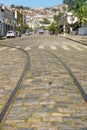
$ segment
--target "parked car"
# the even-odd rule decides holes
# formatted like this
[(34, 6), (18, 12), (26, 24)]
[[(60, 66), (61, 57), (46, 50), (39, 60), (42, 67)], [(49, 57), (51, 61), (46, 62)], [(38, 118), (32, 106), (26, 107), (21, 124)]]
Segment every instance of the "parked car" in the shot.
[(8, 31), (6, 37), (9, 38), (14, 38), (15, 36), (15, 32), (13, 31)]
[(29, 35), (32, 35), (33, 33), (34, 32), (29, 32)]
[(38, 30), (37, 30), (39, 34), (44, 34), (45, 30), (44, 32), (44, 29), (40, 29)]
[(26, 30), (25, 32), (25, 36), (31, 35), (30, 34), (29, 30)]
[(50, 35), (54, 35), (54, 31), (50, 31), (49, 33)]

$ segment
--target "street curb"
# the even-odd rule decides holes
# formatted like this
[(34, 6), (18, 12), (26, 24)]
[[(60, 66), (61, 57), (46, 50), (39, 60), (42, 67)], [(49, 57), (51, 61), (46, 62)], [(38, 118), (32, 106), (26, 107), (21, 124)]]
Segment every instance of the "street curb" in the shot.
[(59, 36), (61, 37), (72, 41), (77, 42), (86, 46), (87, 46), (87, 44), (83, 43), (85, 42), (78, 41), (74, 39), (70, 38), (66, 36)]

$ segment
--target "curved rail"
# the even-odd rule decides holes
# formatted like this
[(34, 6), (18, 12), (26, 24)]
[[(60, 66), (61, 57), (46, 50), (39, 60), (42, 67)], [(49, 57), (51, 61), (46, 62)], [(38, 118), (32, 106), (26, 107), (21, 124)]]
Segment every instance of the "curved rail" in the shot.
[[(21, 76), (15, 88), (11, 94), (5, 106), (0, 115), (0, 124), (2, 122), (5, 115), (10, 105), (13, 100), (15, 95), (16, 95), (17, 91), (19, 88), (23, 78), (26, 72), (26, 70), (30, 68), (29, 58), (29, 54), (24, 50), (23, 49), (10, 46), (6, 46), (9, 47), (10, 47), (18, 49), (24, 52), (24, 54), (25, 52), (27, 56), (26, 63), (26, 64), (23, 71)], [(87, 101), (87, 96), (85, 92), (77, 79), (74, 75), (73, 73), (67, 65), (55, 54), (50, 51), (46, 50), (42, 50), (49, 53), (58, 59), (61, 63), (62, 64), (63, 64), (66, 69), (67, 70), (69, 74), (72, 78), (75, 84), (79, 90), (81, 94), (85, 101), (86, 103)]]
[(69, 74), (72, 78), (75, 84), (79, 90), (82, 96), (85, 101), (86, 103), (87, 101), (87, 96), (85, 92), (77, 79), (74, 75), (73, 73), (67, 65), (57, 56), (55, 56), (57, 55), (47, 50), (43, 50), (49, 53), (58, 59), (64, 66), (68, 72)]
[(68, 40), (76, 42), (81, 44), (87, 46), (87, 43), (81, 42), (83, 41), (78, 41), (74, 39), (67, 37), (61, 37), (67, 39), (68, 39)]
[(0, 124), (3, 120), (3, 119), (5, 116), (8, 109), (16, 94), (19, 88), (25, 74), (28, 68), (29, 70), (30, 66), (30, 61), (29, 54), (24, 50), (23, 49), (11, 46), (6, 46), (8, 45), (4, 46), (6, 45), (0, 45), (1, 46), (10, 47), (11, 48), (15, 48), (20, 50), (26, 54), (26, 63), (23, 71), (20, 77), (20, 79), (19, 79), (17, 84), (10, 96), (5, 106), (0, 114)]

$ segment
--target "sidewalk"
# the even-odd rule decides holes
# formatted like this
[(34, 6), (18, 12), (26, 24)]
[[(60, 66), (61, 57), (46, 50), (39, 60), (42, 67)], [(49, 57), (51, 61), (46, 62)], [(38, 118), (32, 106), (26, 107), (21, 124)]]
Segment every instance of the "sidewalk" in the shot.
[(63, 36), (65, 35), (59, 35), (67, 39), (69, 39), (77, 42), (82, 44), (87, 45), (87, 36), (75, 35), (67, 35)]

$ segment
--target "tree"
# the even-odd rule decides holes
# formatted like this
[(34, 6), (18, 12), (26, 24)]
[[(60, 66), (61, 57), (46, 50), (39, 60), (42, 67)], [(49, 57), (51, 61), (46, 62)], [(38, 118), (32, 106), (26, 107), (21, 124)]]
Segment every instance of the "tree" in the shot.
[(60, 18), (64, 15), (61, 11), (58, 15), (54, 15), (53, 19), (54, 17), (54, 21), (56, 21), (57, 25), (60, 21)]
[(74, 5), (74, 0), (63, 0), (63, 3), (68, 5), (69, 9), (71, 9)]
[(78, 21), (81, 26), (83, 26), (83, 23), (86, 22), (87, 22), (87, 6), (84, 4), (83, 0), (81, 0), (79, 3), (79, 0), (76, 0), (76, 2), (74, 10), (74, 14), (77, 18), (78, 16)]
[(47, 18), (43, 18), (43, 21), (40, 21), (40, 23), (45, 24), (50, 24), (50, 22)]
[(33, 32), (33, 28), (31, 27), (29, 27), (29, 31), (32, 32)]
[(78, 20), (79, 26), (82, 26), (84, 22), (87, 22), (87, 7), (86, 2), (87, 0), (63, 0), (63, 3), (68, 5), (70, 10), (73, 10), (74, 12), (74, 16), (78, 17)]
[(14, 8), (16, 6), (13, 4), (12, 3), (11, 8)]
[(86, 1), (87, 1), (87, 0), (63, 0), (63, 3), (68, 5), (68, 6), (71, 11), (74, 7), (75, 8), (77, 1), (78, 3), (82, 3)]
[(28, 28), (29, 30), (29, 25), (28, 24), (24, 24), (23, 27), (23, 34)]
[(55, 27), (55, 31), (58, 31), (56, 32), (60, 33), (64, 30), (61, 29), (63, 29), (64, 21), (65, 21), (64, 17), (64, 13), (60, 12), (58, 15), (54, 15), (54, 21), (56, 22)]
[(48, 28), (49, 31), (51, 31), (55, 32), (55, 23), (54, 22), (52, 23), (51, 24)]
[(58, 9), (52, 8), (51, 11), (55, 13), (56, 11), (57, 13)]

